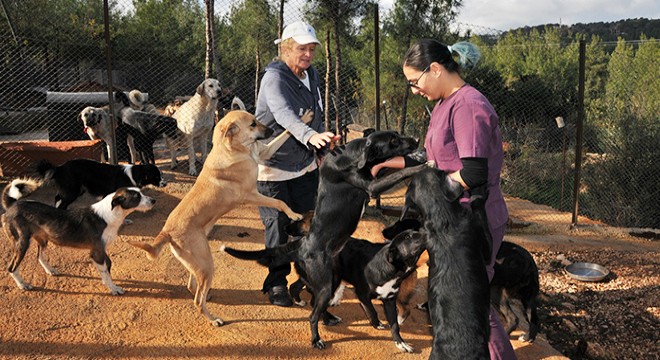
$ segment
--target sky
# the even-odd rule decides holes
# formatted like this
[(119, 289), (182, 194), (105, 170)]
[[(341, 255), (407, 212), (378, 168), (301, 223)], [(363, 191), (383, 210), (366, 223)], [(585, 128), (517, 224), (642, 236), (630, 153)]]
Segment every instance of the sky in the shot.
[[(644, 17), (648, 19), (660, 19), (660, 0), (497, 0), (463, 0), (463, 5), (459, 11), (458, 22), (504, 31), (520, 27), (540, 25), (548, 23), (570, 25), (578, 23), (607, 22)], [(381, 0), (381, 8), (391, 9), (394, 0)]]

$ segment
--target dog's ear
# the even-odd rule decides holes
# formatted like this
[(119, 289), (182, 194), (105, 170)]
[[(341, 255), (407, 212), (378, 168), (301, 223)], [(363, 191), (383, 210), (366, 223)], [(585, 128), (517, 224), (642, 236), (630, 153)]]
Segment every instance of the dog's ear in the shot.
[(113, 209), (116, 207), (114, 206), (120, 205), (126, 200), (124, 196), (122, 195), (117, 196), (113, 197), (111, 204), (111, 209)]
[(81, 111), (78, 115), (78, 119), (79, 121), (83, 121), (82, 114), (82, 113)]
[(204, 86), (206, 82), (202, 82), (201, 85), (200, 83), (196, 89), (196, 93), (199, 95), (203, 95), (204, 90)]
[(373, 143), (371, 139), (367, 138), (364, 148), (364, 149), (360, 154), (358, 158), (358, 162), (357, 167), (359, 169), (363, 169), (369, 161), (373, 159), (374, 156)]
[(227, 148), (231, 149), (233, 145), (233, 137), (239, 133), (240, 129), (238, 125), (234, 123), (230, 123), (228, 124), (222, 124), (220, 129), (222, 142), (224, 143)]

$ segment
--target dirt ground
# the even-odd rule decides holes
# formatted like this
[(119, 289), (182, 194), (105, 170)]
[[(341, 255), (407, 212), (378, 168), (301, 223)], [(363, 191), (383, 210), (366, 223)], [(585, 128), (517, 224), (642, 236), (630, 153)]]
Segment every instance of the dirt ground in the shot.
[[(402, 327), (402, 336), (416, 349), (413, 354), (401, 354), (394, 345), (388, 330), (374, 330), (368, 323), (354, 294), (348, 290), (341, 305), (330, 310), (344, 321), (335, 327), (320, 326), (321, 335), (329, 346), (324, 352), (310, 348), (309, 307), (273, 307), (259, 290), (267, 270), (253, 263), (235, 259), (217, 250), (223, 244), (245, 249), (263, 248), (263, 228), (255, 208), (240, 207), (221, 218), (209, 236), (216, 267), (209, 309), (227, 322), (223, 327), (212, 327), (194, 308), (191, 295), (186, 288), (187, 272), (167, 249), (157, 261), (149, 261), (141, 251), (128, 245), (129, 240), (151, 241), (194, 180), (180, 171), (173, 172), (162, 166), (169, 186), (159, 189), (149, 188), (144, 191), (157, 200), (156, 208), (147, 213), (136, 213), (129, 216), (134, 223), (123, 227), (108, 252), (113, 261), (112, 274), (115, 283), (127, 291), (122, 297), (110, 295), (84, 251), (54, 247), (49, 248), (50, 263), (63, 274), (56, 277), (46, 275), (36, 260), (36, 246), (30, 249), (22, 266), (22, 276), (36, 288), (31, 291), (20, 291), (8, 275), (0, 276), (0, 358), (25, 359), (139, 359), (143, 358), (244, 359), (294, 358), (299, 359), (427, 359), (431, 349), (431, 329), (425, 313), (415, 309)], [(522, 245), (534, 254), (541, 271), (542, 300), (540, 309), (542, 324), (540, 337), (532, 344), (518, 342), (519, 329), (510, 336), (519, 359), (565, 359), (557, 349), (572, 358), (660, 358), (657, 342), (660, 328), (660, 294), (659, 243), (633, 239), (615, 232), (587, 229), (566, 232), (567, 225), (543, 223), (543, 208), (531, 208), (522, 201), (509, 198), (514, 220), (531, 226), (511, 230), (506, 239)], [(614, 274), (603, 283), (581, 283), (567, 277), (558, 258), (559, 254), (573, 261), (592, 261), (607, 266)], [(377, 242), (382, 241), (381, 229), (392, 220), (370, 207), (354, 236)], [(10, 244), (3, 231), (0, 235), (0, 264), (8, 265)], [(425, 301), (426, 266), (419, 269), (419, 290), (413, 302)], [(51, 203), (53, 190), (45, 187), (34, 196)], [(83, 196), (76, 204), (80, 206), (91, 203), (92, 199)], [(380, 318), (384, 321), (381, 307), (377, 303)]]

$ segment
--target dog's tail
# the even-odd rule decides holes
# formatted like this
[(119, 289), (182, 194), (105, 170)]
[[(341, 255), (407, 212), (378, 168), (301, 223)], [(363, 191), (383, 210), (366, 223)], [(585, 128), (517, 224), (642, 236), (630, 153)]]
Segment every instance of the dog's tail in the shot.
[(176, 246), (172, 239), (171, 235), (167, 232), (160, 232), (156, 237), (152, 243), (145, 242), (139, 241), (129, 241), (130, 245), (137, 247), (147, 252), (147, 257), (151, 260), (157, 259), (161, 251), (163, 246), (169, 243)]
[(232, 99), (231, 108), (231, 110), (241, 110), (246, 111), (246, 107), (242, 100), (236, 96)]
[(28, 178), (20, 178), (12, 180), (9, 184), (7, 184), (2, 193), (2, 205), (5, 210), (12, 206), (15, 202), (24, 197), (29, 195), (41, 186), (42, 182), (39, 180)]
[(58, 167), (47, 160), (43, 159), (37, 163), (36, 167), (36, 171), (39, 177), (44, 181), (49, 181), (53, 176), (57, 168)]
[(301, 242), (300, 240), (296, 240), (277, 247), (253, 251), (233, 249), (224, 245), (221, 246), (220, 250), (223, 251), (232, 256), (240, 259), (257, 261), (260, 265), (268, 267), (292, 262), (296, 259), (295, 255), (300, 246)]

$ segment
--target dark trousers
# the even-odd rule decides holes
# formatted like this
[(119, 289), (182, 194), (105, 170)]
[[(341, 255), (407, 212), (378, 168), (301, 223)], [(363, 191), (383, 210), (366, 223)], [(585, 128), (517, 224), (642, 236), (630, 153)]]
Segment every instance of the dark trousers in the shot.
[[(294, 211), (301, 214), (314, 209), (319, 178), (318, 169), (294, 179), (283, 181), (258, 181), (257, 184), (258, 191), (263, 195), (282, 200)], [(265, 227), (265, 247), (270, 248), (287, 243), (288, 237), (285, 228), (290, 222), (290, 219), (283, 213), (273, 208), (263, 207), (259, 207), (259, 211), (261, 219)], [(291, 267), (289, 263), (282, 265), (269, 267), (269, 273), (264, 281), (262, 291), (266, 292), (271, 288), (278, 285), (287, 285), (287, 281), (286, 277), (291, 271)]]

